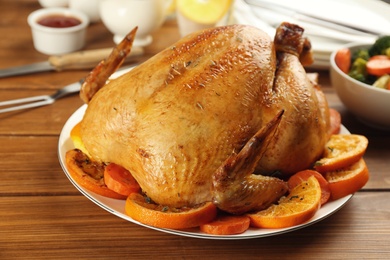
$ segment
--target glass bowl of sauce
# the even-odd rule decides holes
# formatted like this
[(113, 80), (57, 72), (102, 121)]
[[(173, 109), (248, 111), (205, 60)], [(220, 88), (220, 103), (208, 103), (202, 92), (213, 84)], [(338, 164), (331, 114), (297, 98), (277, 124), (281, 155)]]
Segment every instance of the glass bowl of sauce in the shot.
[(45, 8), (32, 12), (27, 19), (32, 31), (32, 35), (34, 46), (39, 52), (49, 55), (58, 55), (80, 50), (85, 44), (85, 36), (87, 27), (89, 23), (88, 16), (81, 12), (80, 11), (66, 8)]

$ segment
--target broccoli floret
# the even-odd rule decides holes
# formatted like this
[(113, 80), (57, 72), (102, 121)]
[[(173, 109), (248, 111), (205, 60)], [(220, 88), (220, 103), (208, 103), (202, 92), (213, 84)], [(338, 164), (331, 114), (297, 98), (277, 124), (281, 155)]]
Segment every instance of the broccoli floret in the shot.
[(390, 49), (390, 36), (383, 36), (379, 38), (378, 38), (374, 44), (370, 47), (369, 52), (370, 56), (379, 55), (386, 55), (386, 52), (389, 47)]
[(368, 52), (368, 49), (359, 49), (357, 50), (352, 53), (352, 58), (351, 56), (352, 63), (358, 58), (363, 58), (361, 59), (367, 60), (371, 57), (370, 56)]
[(353, 62), (350, 70), (348, 74), (348, 75), (357, 80), (362, 82), (366, 82), (366, 74), (367, 76), (366, 70), (366, 66), (367, 60), (364, 59), (359, 57)]

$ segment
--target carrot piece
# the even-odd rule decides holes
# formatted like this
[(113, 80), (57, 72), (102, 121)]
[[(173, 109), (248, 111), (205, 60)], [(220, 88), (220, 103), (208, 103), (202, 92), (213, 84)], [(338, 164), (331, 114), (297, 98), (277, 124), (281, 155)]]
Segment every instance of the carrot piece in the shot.
[(329, 131), (331, 135), (335, 134), (339, 134), (340, 133), (341, 125), (341, 117), (340, 113), (336, 110), (332, 108), (329, 108), (330, 120), (330, 127)]
[(139, 193), (131, 193), (128, 197), (125, 204), (125, 210), (126, 214), (135, 220), (144, 224), (160, 228), (179, 229), (185, 229), (199, 226), (212, 221), (217, 215), (217, 207), (211, 202), (207, 202), (191, 208), (176, 208), (155, 204)]
[(367, 63), (366, 66), (367, 73), (372, 75), (379, 76), (379, 77), (384, 75), (386, 74), (390, 74), (390, 58), (384, 55), (378, 55), (370, 58)]
[(250, 224), (250, 219), (248, 216), (242, 215), (238, 216), (234, 215), (222, 215), (218, 217), (217, 218), (217, 219), (211, 222), (201, 225), (200, 226), (200, 230), (205, 233), (209, 234), (218, 235), (230, 235), (239, 234), (244, 232), (249, 228)]
[(369, 178), (369, 172), (364, 159), (360, 159), (359, 161), (355, 163), (348, 167), (343, 168), (335, 171), (328, 172), (324, 174), (325, 177), (328, 181), (331, 192), (331, 199), (334, 200), (338, 199), (353, 193), (359, 190), (368, 182)]
[(335, 58), (335, 62), (336, 64), (340, 69), (342, 71), (345, 73), (348, 73), (351, 65), (351, 51), (347, 48), (342, 48), (336, 52)]
[(328, 181), (319, 172), (312, 170), (304, 170), (299, 172), (298, 172), (290, 177), (288, 181), (289, 190), (291, 191), (293, 189), (297, 186), (304, 181), (306, 181), (309, 177), (314, 176), (318, 181), (320, 185), (321, 189), (321, 205), (324, 205), (329, 199), (331, 195), (331, 192)]
[(134, 192), (139, 192), (140, 188), (139, 184), (137, 182), (130, 172), (126, 169), (121, 166), (114, 163), (111, 163), (105, 167), (104, 174), (104, 181), (108, 188), (120, 194), (127, 196)]

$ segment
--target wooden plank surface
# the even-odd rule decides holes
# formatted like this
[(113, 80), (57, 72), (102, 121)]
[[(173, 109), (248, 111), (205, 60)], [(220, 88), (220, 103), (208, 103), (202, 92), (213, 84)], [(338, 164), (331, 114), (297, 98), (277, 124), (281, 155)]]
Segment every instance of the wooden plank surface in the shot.
[[(389, 162), (390, 154), (390, 133), (366, 127), (346, 110), (331, 86), (328, 71), (320, 71), (320, 81), (330, 106), (340, 111), (345, 126), (353, 133), (366, 135), (370, 142), (365, 158), (371, 173), (370, 181), (340, 210), (328, 218), (308, 227), (281, 235), (255, 239), (231, 241), (223, 240), (208, 240), (182, 237), (153, 230), (123, 220), (102, 209), (83, 196), (69, 181), (60, 167), (57, 150), (59, 133), (67, 119), (82, 103), (77, 95), (64, 98), (49, 106), (0, 115), (0, 259), (196, 259), (200, 257), (207, 259), (390, 259), (390, 207), (388, 202), (390, 194)], [(47, 60), (47, 56), (36, 51), (32, 45), (31, 33), (26, 20), (29, 13), (41, 7), (36, 0), (0, 0), (0, 68)], [(89, 71), (50, 72), (0, 79), (0, 101), (36, 95), (49, 94), (84, 77)], [(146, 54), (133, 62), (141, 62), (175, 42), (180, 37), (175, 22), (169, 19), (162, 28), (153, 34), (154, 42), (144, 50)], [(113, 46), (111, 33), (99, 22), (88, 27), (86, 49), (106, 48)]]
[(154, 257), (165, 259), (191, 259), (201, 256), (207, 259), (284, 259), (288, 255), (290, 259), (361, 259), (362, 255), (368, 256), (372, 259), (385, 259), (390, 256), (390, 205), (387, 201), (387, 193), (375, 193), (359, 192), (340, 210), (325, 220), (305, 228), (281, 235), (255, 239), (230, 241), (224, 240), (210, 240), (180, 237), (145, 228), (121, 219), (107, 212), (81, 196), (57, 196), (9, 197), (0, 197), (0, 208), (8, 208), (7, 212), (2, 213), (0, 224), (0, 258), (23, 257), (30, 259), (68, 259), (72, 256), (82, 259), (117, 259), (131, 256), (138, 259), (150, 259)]

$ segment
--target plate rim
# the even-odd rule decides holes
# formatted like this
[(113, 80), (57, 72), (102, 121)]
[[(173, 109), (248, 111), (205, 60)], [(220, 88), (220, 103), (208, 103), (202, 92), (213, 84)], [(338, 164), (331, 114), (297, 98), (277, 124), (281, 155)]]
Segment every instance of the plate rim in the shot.
[[(283, 234), (297, 230), (314, 224), (332, 215), (342, 208), (353, 196), (353, 194), (351, 194), (338, 200), (329, 202), (319, 209), (313, 217), (308, 221), (299, 225), (291, 227), (279, 229), (263, 229), (251, 228), (247, 231), (241, 234), (233, 235), (214, 235), (203, 233), (197, 228), (186, 230), (177, 230), (160, 228), (147, 225), (133, 219), (124, 213), (125, 204), (125, 200), (118, 200), (105, 197), (92, 192), (80, 186), (71, 176), (66, 166), (65, 159), (65, 152), (75, 147), (70, 137), (70, 132), (74, 125), (81, 120), (87, 108), (87, 104), (84, 104), (74, 112), (66, 121), (59, 135), (57, 152), (60, 165), (64, 173), (75, 188), (92, 202), (108, 212), (116, 216), (133, 223), (151, 229), (171, 234), (184, 236), (187, 237), (207, 239), (228, 240), (253, 239)], [(134, 66), (125, 67), (114, 73), (110, 78), (111, 79), (116, 78), (134, 68)], [(106, 203), (117, 203), (122, 204), (120, 211), (116, 210), (113, 206)], [(333, 209), (322, 215), (319, 214), (334, 204), (336, 204)], [(342, 124), (341, 129), (342, 133), (351, 134)], [(245, 233), (258, 233), (256, 234), (249, 235)], [(259, 233), (258, 234), (259, 230), (264, 231)]]
[[(70, 131), (76, 123), (80, 121), (88, 105), (85, 104), (80, 107), (68, 118), (61, 131), (58, 142), (58, 158), (61, 166), (64, 173), (75, 188), (92, 202), (108, 212), (116, 216), (133, 223), (147, 228), (171, 234), (194, 238), (226, 240), (252, 239), (278, 235), (294, 231), (314, 224), (332, 215), (342, 208), (353, 196), (353, 194), (351, 194), (338, 200), (329, 202), (319, 209), (315, 215), (308, 221), (302, 224), (288, 228), (276, 229), (263, 229), (251, 228), (247, 231), (241, 234), (235, 235), (212, 235), (203, 233), (197, 228), (186, 230), (176, 230), (159, 228), (147, 225), (139, 222), (124, 214), (125, 200), (117, 200), (104, 197), (87, 190), (82, 187), (72, 178), (67, 169), (64, 157), (66, 152), (74, 147), (70, 137)], [(118, 204), (116, 208), (122, 204), (122, 212), (118, 211), (113, 205), (114, 202)], [(342, 132), (349, 134), (349, 132), (342, 124)]]

